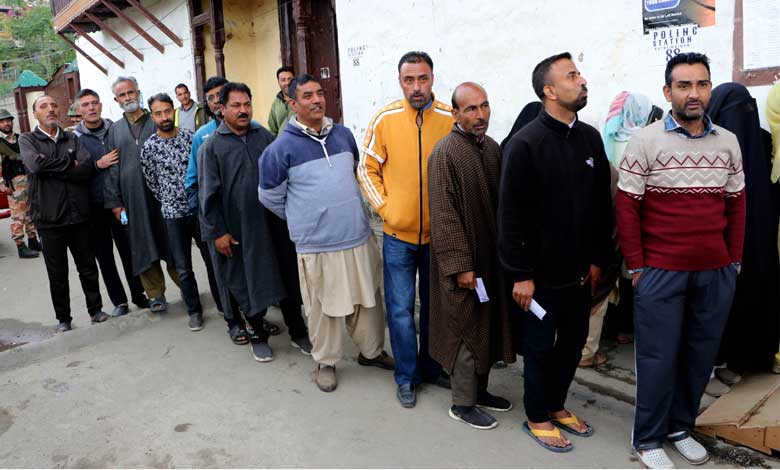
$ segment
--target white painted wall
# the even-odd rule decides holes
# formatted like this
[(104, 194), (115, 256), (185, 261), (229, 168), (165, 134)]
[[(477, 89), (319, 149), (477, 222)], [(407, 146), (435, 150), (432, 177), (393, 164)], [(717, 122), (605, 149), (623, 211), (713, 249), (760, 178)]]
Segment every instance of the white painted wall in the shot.
[[(589, 105), (579, 113), (581, 119), (601, 129), (610, 103), (622, 89), (643, 93), (664, 109), (669, 109), (662, 93), (665, 54), (652, 49), (650, 37), (643, 34), (640, 0), (396, 0), (336, 0), (344, 122), (360, 141), (371, 118), (379, 107), (402, 96), (397, 79), (397, 63), (401, 55), (410, 50), (424, 50), (433, 57), (435, 78), (434, 91), (439, 99), (448, 103), (454, 86), (464, 81), (476, 81), (486, 87), (493, 111), (489, 134), (499, 141), (505, 137), (519, 112), (526, 103), (537, 99), (531, 87), (531, 71), (542, 58), (564, 51), (570, 51), (582, 73), (589, 82)], [(734, 12), (734, 0), (717, 0), (716, 25), (699, 29), (692, 50), (706, 53), (710, 58), (713, 84), (731, 81), (733, 57), (732, 43)], [(769, 86), (751, 88), (762, 115)], [(365, 46), (357, 67), (353, 62), (350, 48)]]
[(143, 54), (144, 62), (137, 58), (109, 35), (102, 31), (91, 33), (92, 37), (126, 64), (124, 70), (83, 38), (78, 39), (77, 44), (99, 63), (108, 69), (108, 77), (77, 53), (82, 88), (91, 88), (99, 94), (103, 103), (103, 116), (114, 119), (121, 118), (122, 111), (113, 99), (110, 86), (116, 77), (130, 75), (136, 78), (145, 103), (145, 99), (159, 92), (166, 92), (173, 98), (176, 105), (174, 86), (179, 83), (185, 83), (194, 93), (195, 87), (195, 79), (188, 6), (186, 0), (144, 0), (141, 4), (183, 40), (183, 47), (179, 47), (161, 32), (136, 9), (132, 7), (122, 10), (151, 36), (164, 46), (165, 52), (161, 53), (122, 20), (117, 18), (105, 22), (124, 39)]

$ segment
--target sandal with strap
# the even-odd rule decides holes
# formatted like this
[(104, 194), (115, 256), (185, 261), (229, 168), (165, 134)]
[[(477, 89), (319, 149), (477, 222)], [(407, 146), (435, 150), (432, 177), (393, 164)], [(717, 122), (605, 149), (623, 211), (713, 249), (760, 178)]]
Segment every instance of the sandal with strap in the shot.
[(248, 343), (250, 339), (248, 332), (244, 329), (237, 326), (235, 326), (229, 331), (229, 335), (233, 344), (240, 345), (244, 345)]
[(552, 430), (531, 429), (527, 421), (523, 422), (523, 430), (542, 447), (552, 452), (559, 453), (563, 453), (571, 451), (573, 448), (573, 444), (571, 443), (563, 447), (557, 447), (546, 443), (539, 438), (543, 437), (562, 438), (560, 431), (556, 428)]
[(594, 429), (586, 423), (587, 429), (583, 432), (577, 430), (582, 421), (573, 413), (569, 412), (571, 416), (564, 418), (550, 418), (551, 422), (557, 427), (576, 436), (583, 437), (588, 437), (594, 434)]

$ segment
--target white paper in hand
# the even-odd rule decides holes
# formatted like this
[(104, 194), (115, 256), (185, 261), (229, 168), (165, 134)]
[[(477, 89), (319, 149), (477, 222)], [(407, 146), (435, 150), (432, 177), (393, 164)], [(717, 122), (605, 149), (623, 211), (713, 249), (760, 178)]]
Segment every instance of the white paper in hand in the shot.
[(541, 320), (546, 314), (546, 310), (539, 305), (533, 298), (531, 301), (530, 308), (529, 310)]
[(478, 296), (481, 303), (485, 303), (489, 301), (489, 298), (486, 291), (484, 284), (483, 279), (478, 277), (476, 280), (476, 291)]

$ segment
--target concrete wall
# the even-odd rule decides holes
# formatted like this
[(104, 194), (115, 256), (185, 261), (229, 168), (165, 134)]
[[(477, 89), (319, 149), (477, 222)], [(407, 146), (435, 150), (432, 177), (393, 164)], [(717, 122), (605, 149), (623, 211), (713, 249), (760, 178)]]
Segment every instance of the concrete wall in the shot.
[(123, 11), (151, 36), (165, 47), (165, 54), (161, 53), (122, 20), (116, 19), (107, 20), (107, 24), (123, 38), (144, 55), (144, 61), (139, 60), (109, 35), (101, 31), (90, 33), (92, 37), (125, 63), (124, 70), (81, 37), (76, 43), (99, 63), (108, 69), (108, 77), (77, 53), (82, 88), (91, 88), (99, 94), (103, 103), (103, 116), (115, 119), (121, 117), (122, 111), (114, 101), (109, 87), (116, 77), (131, 75), (137, 79), (144, 100), (156, 93), (165, 92), (174, 97), (174, 86), (179, 83), (187, 84), (191, 90), (195, 90), (195, 80), (188, 6), (186, 0), (143, 0), (142, 4), (183, 40), (183, 47), (179, 47), (161, 32), (136, 9), (131, 7)]
[[(361, 140), (369, 121), (379, 107), (402, 96), (397, 79), (397, 63), (401, 55), (410, 50), (424, 50), (433, 57), (435, 78), (434, 91), (440, 100), (448, 102), (454, 85), (467, 80), (479, 82), (487, 89), (493, 113), (489, 134), (498, 140), (503, 139), (523, 106), (536, 98), (531, 87), (531, 70), (541, 59), (562, 51), (570, 51), (582, 73), (589, 82), (589, 105), (579, 113), (581, 119), (601, 129), (610, 103), (622, 89), (643, 93), (664, 109), (669, 109), (662, 93), (665, 52), (653, 50), (652, 36), (643, 34), (640, 0), (490, 0), (396, 0), (392, 2), (377, 0), (336, 0), (344, 121)], [(717, 0), (716, 25), (698, 29), (690, 49), (706, 53), (712, 60), (712, 77), (715, 85), (732, 80), (734, 0)], [(750, 88), (762, 112), (769, 86)]]
[[(280, 41), (277, 4), (277, 0), (224, 0), (223, 10), (226, 39), (224, 47), (226, 76), (229, 80), (245, 82), (253, 92), (254, 119), (265, 125), (274, 96), (279, 91), (275, 76), (275, 72), (281, 64)], [(205, 62), (207, 78), (216, 72), (213, 49), (210, 42), (209, 29), (205, 27), (206, 35)]]

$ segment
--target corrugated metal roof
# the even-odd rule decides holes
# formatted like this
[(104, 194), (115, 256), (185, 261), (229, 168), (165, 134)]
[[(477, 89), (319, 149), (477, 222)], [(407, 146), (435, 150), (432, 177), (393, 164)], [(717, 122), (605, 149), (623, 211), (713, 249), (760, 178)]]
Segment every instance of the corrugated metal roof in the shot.
[(16, 81), (15, 81), (12, 87), (13, 88), (45, 87), (48, 83), (46, 81), (33, 72), (29, 70), (23, 70)]

